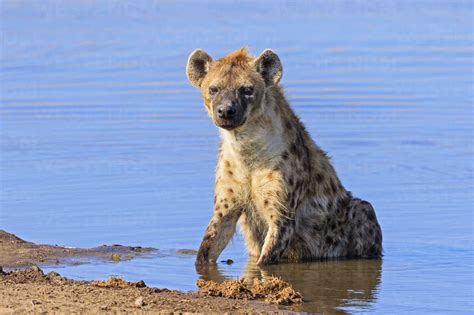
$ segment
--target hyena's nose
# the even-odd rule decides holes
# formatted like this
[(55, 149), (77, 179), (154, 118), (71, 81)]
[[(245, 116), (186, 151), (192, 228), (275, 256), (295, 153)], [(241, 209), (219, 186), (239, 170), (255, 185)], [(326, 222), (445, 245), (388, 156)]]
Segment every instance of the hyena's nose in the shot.
[(236, 111), (235, 107), (231, 105), (232, 106), (224, 105), (220, 105), (219, 107), (218, 105), (217, 111), (219, 118), (227, 119), (231, 119), (235, 116), (236, 112)]

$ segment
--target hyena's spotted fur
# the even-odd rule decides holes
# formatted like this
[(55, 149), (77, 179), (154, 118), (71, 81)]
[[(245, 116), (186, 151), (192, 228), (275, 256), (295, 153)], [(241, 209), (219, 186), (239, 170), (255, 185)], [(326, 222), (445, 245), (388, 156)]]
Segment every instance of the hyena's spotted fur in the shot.
[[(214, 213), (205, 234), (197, 256), (197, 264), (211, 263), (215, 261), (235, 232), (236, 223), (240, 222), (249, 253), (258, 257), (258, 264), (271, 264), (283, 259), (296, 261), (340, 257), (380, 257), (382, 250), (382, 234), (373, 208), (369, 202), (354, 198), (342, 185), (326, 154), (312, 140), (302, 124), (290, 107), (278, 83), (282, 73), (279, 57), (270, 50), (266, 50), (257, 58), (251, 58), (245, 49), (241, 49), (223, 58), (215, 61), (200, 49), (193, 52), (188, 62), (187, 73), (192, 84), (201, 89), (206, 109), (216, 124), (221, 127), (221, 139), (215, 184)], [(232, 119), (221, 119), (215, 108), (222, 105), (236, 109)]]

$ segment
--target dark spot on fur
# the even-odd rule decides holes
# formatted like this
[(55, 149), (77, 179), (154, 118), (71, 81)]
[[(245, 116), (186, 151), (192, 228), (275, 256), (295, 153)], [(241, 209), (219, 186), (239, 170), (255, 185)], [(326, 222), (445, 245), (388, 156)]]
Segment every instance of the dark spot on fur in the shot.
[(222, 218), (223, 216), (224, 215), (220, 212), (218, 212), (218, 217)]
[(368, 219), (371, 221), (375, 221), (375, 215), (373, 211), (369, 211), (367, 215)]
[(350, 198), (349, 197), (345, 197), (341, 199), (339, 199), (339, 203), (338, 207), (341, 209), (345, 209), (348, 208), (350, 202)]
[(266, 206), (270, 203), (269, 202), (266, 198), (264, 201), (264, 206)]
[(227, 173), (231, 176), (233, 176), (233, 172), (229, 170)]
[(229, 188), (228, 191), (230, 194), (233, 194), (234, 192), (232, 188)]
[(326, 243), (330, 245), (334, 244), (333, 243), (333, 238), (330, 236), (326, 236)]
[(284, 151), (282, 154), (282, 156), (283, 160), (287, 160), (289, 156), (287, 151)]
[(292, 125), (290, 121), (286, 121), (285, 124), (285, 128), (289, 130), (293, 129), (292, 128)]
[(328, 209), (332, 209), (333, 207), (333, 202), (330, 200), (329, 199), (327, 206)]
[(307, 160), (305, 159), (304, 158), (302, 165), (304, 170), (308, 170), (309, 169), (309, 165)]
[(225, 205), (224, 203), (224, 208), (228, 209), (229, 207), (230, 206), (226, 203)]
[(292, 143), (290, 147), (290, 151), (293, 155), (297, 155), (298, 153), (297, 147), (295, 143)]
[(316, 180), (320, 185), (324, 180), (324, 175), (321, 173), (317, 173), (316, 176)]
[(290, 177), (288, 181), (290, 186), (293, 186), (294, 183), (292, 177), (291, 179)]

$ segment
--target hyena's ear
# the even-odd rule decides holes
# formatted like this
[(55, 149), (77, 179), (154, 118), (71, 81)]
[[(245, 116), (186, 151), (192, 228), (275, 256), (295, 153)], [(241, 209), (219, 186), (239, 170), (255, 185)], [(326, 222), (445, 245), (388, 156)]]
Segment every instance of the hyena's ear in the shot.
[(270, 49), (266, 49), (255, 59), (254, 64), (256, 69), (262, 76), (265, 81), (266, 85), (269, 87), (278, 83), (282, 76), (282, 65), (279, 58), (276, 53), (275, 53)]
[(187, 65), (186, 70), (187, 77), (193, 86), (199, 88), (202, 82), (209, 70), (210, 63), (212, 62), (212, 58), (205, 52), (201, 49), (196, 49), (189, 56)]

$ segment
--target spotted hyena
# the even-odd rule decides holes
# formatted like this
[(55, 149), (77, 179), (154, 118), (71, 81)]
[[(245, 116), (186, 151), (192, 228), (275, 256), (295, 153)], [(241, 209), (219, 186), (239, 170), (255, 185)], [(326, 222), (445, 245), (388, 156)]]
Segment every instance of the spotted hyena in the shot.
[(187, 76), (192, 85), (200, 89), (206, 110), (220, 131), (221, 139), (215, 182), (214, 210), (198, 252), (196, 264), (214, 263), (233, 235), (238, 221), (244, 235), (249, 254), (258, 257), (258, 265), (272, 264), (282, 260), (298, 261), (340, 257), (380, 257), (382, 250), (382, 235), (373, 207), (369, 202), (355, 198), (343, 187), (327, 155), (315, 144), (299, 119), (291, 109), (278, 83), (282, 76), (282, 67), (279, 57), (271, 50), (267, 49), (256, 58), (249, 55), (246, 49), (240, 49), (218, 60), (214, 60), (203, 50), (197, 49), (190, 55), (187, 66)]

